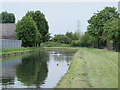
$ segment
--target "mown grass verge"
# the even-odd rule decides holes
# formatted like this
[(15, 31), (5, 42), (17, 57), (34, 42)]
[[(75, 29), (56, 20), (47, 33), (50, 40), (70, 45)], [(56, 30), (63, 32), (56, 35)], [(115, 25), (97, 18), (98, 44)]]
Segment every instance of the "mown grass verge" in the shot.
[(72, 59), (72, 62), (67, 72), (62, 78), (56, 86), (55, 88), (118, 88), (118, 53), (113, 51), (105, 50), (95, 49), (81, 48), (75, 53)]
[(0, 49), (0, 55), (4, 54), (8, 54), (21, 52), (27, 52), (36, 50), (41, 49), (43, 48), (37, 47), (38, 48), (34, 47), (22, 47), (20, 48), (10, 48), (4, 49)]

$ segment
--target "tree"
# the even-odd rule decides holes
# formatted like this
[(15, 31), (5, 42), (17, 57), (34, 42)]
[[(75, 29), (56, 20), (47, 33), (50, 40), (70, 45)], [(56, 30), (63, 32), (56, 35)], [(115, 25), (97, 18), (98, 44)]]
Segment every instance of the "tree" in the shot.
[(41, 11), (37, 10), (38, 11), (33, 12), (35, 11), (28, 11), (26, 14), (26, 16), (28, 16), (32, 17), (36, 24), (39, 32), (41, 36), (41, 39), (39, 41), (39, 46), (41, 42), (44, 42), (49, 40), (50, 39), (50, 35), (48, 30), (49, 28), (47, 20), (46, 21), (45, 16)]
[(0, 13), (0, 23), (15, 23), (15, 17), (13, 13), (9, 13), (5, 11), (5, 12)]
[(88, 32), (85, 32), (85, 34), (81, 36), (80, 41), (82, 47), (91, 47), (91, 46), (95, 47), (95, 38), (91, 36)]
[(22, 40), (22, 45), (25, 47), (29, 46), (30, 47), (35, 46), (35, 45), (37, 42), (38, 36), (39, 34), (36, 24), (30, 16), (25, 16), (17, 23), (16, 28), (16, 35), (19, 40)]
[(96, 38), (96, 43), (98, 43), (98, 48), (101, 48), (106, 45), (106, 41), (103, 41), (105, 40), (101, 37), (103, 33), (103, 28), (105, 23), (109, 20), (114, 17), (115, 18), (119, 17), (118, 16), (118, 12), (117, 14), (116, 8), (112, 7), (105, 7), (104, 9), (99, 12), (95, 13), (88, 21), (89, 25), (87, 29), (90, 35), (91, 35)]
[[(79, 42), (80, 36), (76, 33), (70, 32), (66, 32), (66, 34), (60, 34), (54, 35), (54, 38), (53, 36), (52, 41), (61, 43), (73, 45), (74, 42), (76, 46), (76, 42)], [(77, 40), (79, 41), (74, 41)]]
[(71, 42), (72, 46), (79, 47), (81, 46), (81, 44), (80, 40), (74, 40)]
[(111, 19), (107, 21), (104, 25), (103, 29), (104, 29), (103, 35), (102, 35), (107, 42), (110, 42), (112, 39), (113, 43), (113, 49), (118, 50), (120, 46), (119, 47), (120, 43), (119, 37), (120, 35), (120, 31), (118, 23), (119, 24), (120, 17), (119, 19), (117, 18), (111, 18)]
[(72, 40), (74, 40), (74, 36), (72, 32), (66, 32), (65, 36), (66, 36), (68, 43), (69, 44), (71, 44)]
[(63, 44), (68, 44), (69, 42), (65, 35), (63, 34), (59, 34), (55, 35), (52, 39), (52, 41), (56, 42), (65, 43)]
[(66, 34), (65, 35), (68, 41), (68, 44), (71, 44), (73, 40), (79, 40), (80, 38), (80, 36), (76, 33), (70, 32), (66, 32)]

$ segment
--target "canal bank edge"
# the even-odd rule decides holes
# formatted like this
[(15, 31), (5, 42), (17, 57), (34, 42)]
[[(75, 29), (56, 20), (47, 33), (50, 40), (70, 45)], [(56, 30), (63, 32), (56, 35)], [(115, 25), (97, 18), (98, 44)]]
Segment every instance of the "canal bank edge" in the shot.
[(52, 49), (52, 50), (55, 49), (70, 49), (77, 50), (80, 48), (66, 47), (22, 47), (20, 48), (12, 48), (4, 49), (0, 49), (0, 58), (9, 57), (10, 56), (14, 56), (18, 55), (25, 54), (32, 52), (36, 50), (49, 49), (49, 50)]
[(85, 48), (81, 48), (73, 55), (72, 59), (72, 63), (71, 63), (69, 68), (67, 72), (61, 79), (58, 83), (55, 88), (118, 88), (118, 66), (117, 68), (118, 62), (118, 56), (117, 52), (107, 50), (93, 49)]
[(0, 58), (2, 58), (10, 56), (17, 56), (18, 55), (30, 53), (36, 50), (40, 50), (44, 48), (39, 47), (35, 48), (37, 47), (30, 47), (28, 48), (22, 47), (20, 48), (13, 48), (5, 49), (1, 49)]

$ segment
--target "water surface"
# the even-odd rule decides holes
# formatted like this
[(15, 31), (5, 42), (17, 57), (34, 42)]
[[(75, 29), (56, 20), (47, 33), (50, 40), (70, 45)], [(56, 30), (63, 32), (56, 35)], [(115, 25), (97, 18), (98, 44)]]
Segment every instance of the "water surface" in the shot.
[(13, 57), (14, 56), (7, 58), (3, 58), (2, 67), (2, 87), (5, 88), (54, 88), (64, 74), (66, 73), (71, 62), (71, 59), (72, 55), (76, 52), (73, 50), (49, 50), (51, 51), (45, 50), (41, 50), (43, 51), (37, 51), (30, 54), (21, 56)]

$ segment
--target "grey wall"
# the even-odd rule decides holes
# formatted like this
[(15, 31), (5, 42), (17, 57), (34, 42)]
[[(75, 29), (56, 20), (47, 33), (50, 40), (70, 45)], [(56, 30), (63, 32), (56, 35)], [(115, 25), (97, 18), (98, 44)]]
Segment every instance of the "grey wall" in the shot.
[(5, 48), (14, 48), (21, 47), (22, 43), (22, 41), (20, 40), (12, 40), (4, 39), (0, 39), (0, 42), (3, 44), (0, 44), (1, 45), (3, 46), (0, 46), (0, 47)]
[(16, 27), (15, 23), (0, 23), (0, 29), (1, 35), (3, 39), (16, 39), (15, 36), (15, 31)]

